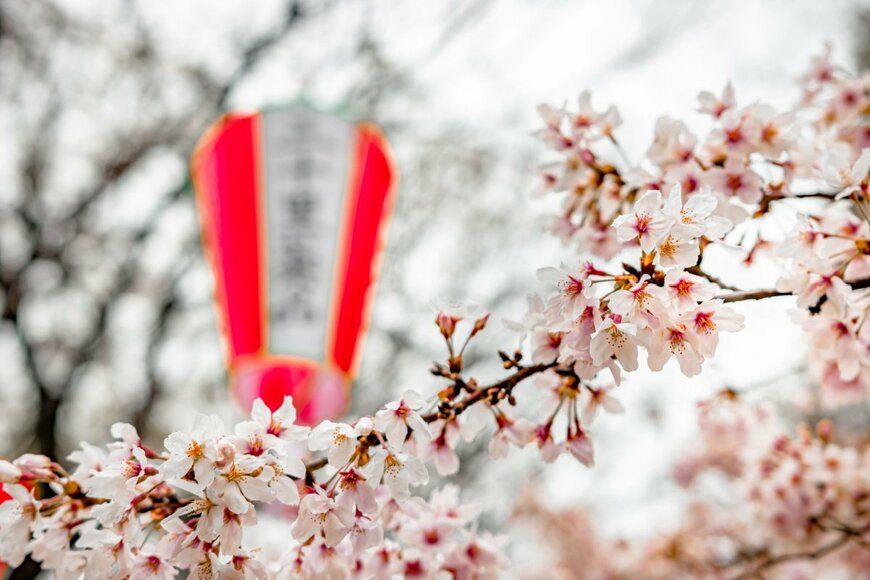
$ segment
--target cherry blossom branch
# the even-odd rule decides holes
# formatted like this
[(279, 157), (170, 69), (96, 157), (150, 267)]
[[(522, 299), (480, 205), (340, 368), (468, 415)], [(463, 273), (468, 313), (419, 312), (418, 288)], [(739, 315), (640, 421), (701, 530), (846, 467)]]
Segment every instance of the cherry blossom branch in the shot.
[[(498, 577), (507, 564), (499, 549), (503, 542), (477, 530), (474, 513), (460, 505), (455, 487), (433, 492), (430, 505), (425, 498), (415, 498), (413, 511), (401, 507), (411, 496), (408, 486), (427, 483), (427, 471), (411, 445), (404, 452), (405, 436), (396, 437), (393, 428), (366, 431), (358, 420), (360, 434), (386, 437), (387, 448), (368, 454), (366, 437), (352, 439), (344, 434), (357, 431), (352, 427), (325, 421), (313, 430), (295, 424), (296, 412), (290, 396), (273, 412), (258, 398), (254, 403), (250, 421), (239, 422), (229, 431), (217, 416), (198, 415), (191, 432), (173, 432), (165, 441), (166, 451), (158, 453), (144, 447), (133, 426), (115, 423), (111, 431), (116, 440), (103, 449), (86, 445), (69, 458), (79, 465), (71, 475), (47, 457), (27, 454), (12, 461), (0, 460), (0, 482), (11, 498), (0, 509), (0, 558), (16, 568), (30, 556), (46, 570), (69, 570), (69, 577), (175, 578), (179, 570), (190, 570), (190, 578), (244, 577), (265, 579), (267, 565), (276, 566), (277, 576), (313, 578), (322, 570), (321, 554), (329, 551), (330, 565), (361, 571), (361, 577), (403, 577), (425, 571), (436, 577), (446, 571), (469, 577)], [(299, 508), (281, 520), (288, 529), (276, 558), (264, 555), (255, 533), (250, 542), (242, 542), (245, 529), (257, 523), (259, 505), (277, 502)], [(324, 482), (314, 481), (301, 461), (302, 450), (295, 443), (304, 441), (312, 451), (326, 450), (327, 460), (337, 471)], [(407, 411), (406, 418), (415, 417), (414, 430), (426, 431), (420, 416), (404, 405), (408, 396), (392, 408)], [(427, 546), (437, 551), (419, 556), (415, 550)], [(437, 538), (428, 532), (437, 521)]]
[(708, 273), (701, 269), (700, 265), (697, 265), (690, 268), (686, 269), (687, 272), (702, 277), (725, 290), (737, 292), (742, 291), (737, 287), (726, 283), (719, 278)]
[(821, 191), (814, 191), (812, 192), (805, 192), (795, 193), (787, 195), (779, 193), (766, 193), (759, 203), (763, 206), (774, 201), (784, 201), (796, 199), (813, 199), (834, 200), (842, 191), (825, 192)]
[(781, 564), (797, 560), (818, 560), (835, 551), (845, 546), (854, 540), (859, 540), (870, 531), (870, 523), (858, 529), (839, 528), (841, 535), (834, 540), (823, 545), (812, 551), (794, 552), (765, 557), (763, 561), (738, 575), (732, 580), (743, 580), (754, 577), (762, 577), (762, 572)]
[[(781, 291), (774, 289), (759, 289), (761, 290), (740, 291), (718, 297), (726, 303), (750, 300), (759, 300), (773, 297), (788, 296), (795, 294), (789, 291)], [(870, 278), (867, 278), (845, 283), (853, 290), (870, 288)]]
[(773, 297), (784, 296), (789, 296), (793, 293), (786, 291), (780, 291), (773, 289), (765, 289), (761, 290), (740, 291), (718, 297), (725, 303), (737, 302), (751, 300), (759, 300)]
[(555, 367), (558, 363), (554, 362), (543, 364), (538, 364), (526, 367), (516, 366), (518, 370), (512, 375), (491, 385), (475, 389), (468, 397), (452, 404), (445, 404), (436, 411), (423, 416), (423, 420), (430, 423), (440, 419), (455, 418), (475, 403), (486, 401), (492, 404), (511, 397), (513, 388), (527, 378)]
[[(521, 366), (518, 361), (519, 354), (513, 359), (500, 352), (506, 366), (517, 368), (515, 373), (493, 384), (481, 387), (471, 387), (474, 383), (473, 379), (467, 382), (460, 378), (458, 372), (450, 373), (453, 377), (453, 384), (441, 392), (450, 391), (460, 394), (472, 389), (467, 397), (457, 400), (453, 397), (445, 396), (446, 400), (442, 399), (437, 410), (421, 416), (425, 423), (430, 424), (438, 420), (454, 419), (473, 405), (486, 402), (493, 405), (503, 400), (511, 398), (513, 389), (524, 380), (557, 366), (556, 362), (537, 364), (530, 366)], [(360, 438), (360, 451), (367, 451), (382, 444), (384, 440), (384, 434), (374, 431)], [(327, 466), (329, 462), (325, 456), (305, 463), (307, 477), (311, 478), (315, 472)], [(441, 376), (440, 365), (436, 365), (432, 371)], [(454, 360), (454, 364), (461, 366), (461, 361)]]

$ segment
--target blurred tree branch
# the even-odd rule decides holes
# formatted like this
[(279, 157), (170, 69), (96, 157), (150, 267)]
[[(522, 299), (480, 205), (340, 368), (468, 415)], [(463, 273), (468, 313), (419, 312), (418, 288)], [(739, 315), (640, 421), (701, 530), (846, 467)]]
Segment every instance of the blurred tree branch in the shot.
[[(3, 291), (2, 320), (13, 330), (21, 351), (28, 380), (38, 394), (38, 411), (34, 429), (35, 440), (28, 446), (50, 456), (58, 456), (57, 427), (59, 410), (85, 366), (97, 358), (109, 337), (111, 319), (120, 301), (141, 281), (142, 254), (163, 216), (180, 203), (189, 204), (190, 183), (187, 179), (167, 194), (131, 229), (122, 231), (98, 225), (101, 204), (155, 152), (168, 149), (184, 160), (203, 129), (224, 110), (234, 91), (269, 50), (284, 39), (305, 15), (298, 2), (288, 2), (284, 18), (274, 29), (249, 41), (241, 51), (238, 64), (226, 81), (217, 81), (206, 70), (194, 67), (182, 71), (201, 92), (196, 99), (196, 109), (177, 115), (157, 115), (110, 136), (113, 143), (96, 163), (95, 178), (67, 208), (47, 200), (53, 138), (63, 115), (56, 79), (49, 72), (52, 55), (49, 45), (78, 25), (52, 2), (42, 1), (24, 9), (12, 2), (0, 2), (0, 36), (6, 44), (0, 51), (0, 59), (21, 58), (23, 69), (35, 65), (36, 75), (25, 82), (44, 84), (51, 97), (26, 139), (28, 143), (20, 169), (21, 193), (12, 207), (2, 207), (23, 225), (30, 253), (16, 265), (0, 250), (0, 287)], [(51, 263), (63, 273), (63, 286), (78, 286), (82, 283), (75, 264), (70, 263), (67, 249), (81, 239), (95, 240), (121, 250), (126, 257), (113, 270), (111, 283), (96, 302), (90, 327), (79, 340), (68, 342), (38, 339), (29, 332), (21, 311), (32, 291), (26, 280), (35, 263)], [(134, 2), (128, 4), (138, 35), (133, 62), (139, 76), (159, 80), (161, 70), (167, 65), (159, 59), (151, 38), (136, 11)], [(171, 289), (159, 302), (147, 354), (148, 366), (152, 365), (157, 344), (164, 336), (166, 325), (178, 303), (174, 290), (179, 273), (175, 273), (172, 280), (153, 283)], [(64, 357), (66, 371), (58, 378), (47, 376), (43, 367), (57, 357)], [(38, 18), (53, 34), (38, 35), (28, 18)], [(147, 404), (137, 412), (137, 423), (143, 423), (151, 405)], [(152, 396), (157, 393), (154, 371), (149, 370)], [(18, 90), (12, 89), (7, 96), (14, 105)], [(196, 244), (187, 244), (187, 252), (196, 254)]]

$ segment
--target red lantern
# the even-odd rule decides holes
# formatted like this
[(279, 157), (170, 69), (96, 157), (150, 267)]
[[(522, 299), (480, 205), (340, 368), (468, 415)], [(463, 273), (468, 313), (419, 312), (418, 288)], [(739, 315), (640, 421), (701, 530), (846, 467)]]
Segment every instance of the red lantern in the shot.
[(385, 139), (373, 124), (351, 124), (333, 116), (305, 109), (285, 109), (249, 114), (231, 113), (222, 118), (203, 136), (191, 160), (205, 245), (216, 280), (216, 300), (226, 346), (233, 395), (247, 408), (259, 396), (273, 409), (280, 405), (285, 394), (292, 394), (301, 421), (312, 423), (339, 416), (349, 404), (349, 383), (355, 369), (365, 327), (385, 229), (393, 199), (395, 172)]

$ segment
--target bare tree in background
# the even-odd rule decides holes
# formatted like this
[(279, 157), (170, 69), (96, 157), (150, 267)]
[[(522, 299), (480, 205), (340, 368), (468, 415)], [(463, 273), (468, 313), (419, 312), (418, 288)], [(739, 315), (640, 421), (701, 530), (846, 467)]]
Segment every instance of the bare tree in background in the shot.
[[(234, 94), (303, 27), (334, 10), (339, 3), (287, 2), (270, 26), (240, 35), (225, 69), (182, 58), (164, 49), (149, 18), (135, 2), (116, 2), (98, 16), (78, 13), (51, 0), (20, 2), (0, 0), (0, 126), (5, 134), (0, 165), (0, 387), (0, 455), (32, 451), (63, 458), (76, 440), (101, 439), (112, 421), (132, 421), (146, 440), (158, 441), (172, 422), (163, 411), (171, 404), (192, 405), (200, 411), (228, 406), (223, 363), (211, 298), (211, 276), (199, 250), (199, 231), (186, 164), (197, 137), (230, 105)], [(383, 290), (401, 302), (401, 309), (428, 313), (427, 301), (407, 296), (401, 270), (417, 244), (416, 238), (422, 226), (437, 227), (436, 209), (463, 207), (463, 187), (482, 188), (490, 173), (491, 152), (465, 145), (454, 130), (411, 147), (411, 172), (422, 176), (410, 182), (389, 256)], [(378, 120), (392, 133), (402, 134), (401, 120), (391, 119), (383, 106), (391, 99), (415, 97), (407, 71), (398, 70), (380, 52), (378, 42), (361, 28), (354, 55), (362, 71), (350, 78), (344, 99), (358, 115)], [(391, 395), (382, 386), (396, 378), (396, 357), (420, 346), (411, 329), (406, 325), (377, 328), (366, 377), (357, 388), (364, 402), (380, 402)], [(456, 268), (479, 259), (484, 248), (498, 242), (494, 239), (454, 262)], [(465, 244), (485, 227), (464, 216)], [(16, 578), (34, 577), (39, 569), (30, 561), (13, 573)], [(457, 12), (461, 24), (480, 8)], [(454, 35), (458, 27), (448, 21), (446, 28)], [(425, 377), (425, 363), (415, 367)]]
[[(185, 308), (182, 287), (193, 263), (198, 261), (198, 235), (184, 163), (197, 136), (222, 112), (235, 88), (269, 51), (309, 15), (298, 3), (287, 3), (281, 21), (240, 43), (231, 74), (225, 77), (191, 63), (175, 62), (162, 55), (135, 3), (117, 3), (111, 27), (60, 8), (48, 0), (0, 3), (0, 117), (9, 150), (3, 162), (0, 216), (0, 285), (2, 293), (3, 404), (7, 411), (22, 407), (14, 401), (25, 395), (24, 415), (34, 421), (8, 421), (5, 439), (15, 452), (30, 449), (53, 456), (67, 447), (59, 444), (59, 416), (66, 412), (74, 422), (88, 419), (75, 405), (102, 399), (99, 411), (143, 425), (155, 398), (168, 387), (156, 361)], [(106, 379), (127, 383), (113, 393)], [(206, 383), (220, 380), (220, 374), (202, 378)], [(24, 394), (12, 382), (31, 387)]]

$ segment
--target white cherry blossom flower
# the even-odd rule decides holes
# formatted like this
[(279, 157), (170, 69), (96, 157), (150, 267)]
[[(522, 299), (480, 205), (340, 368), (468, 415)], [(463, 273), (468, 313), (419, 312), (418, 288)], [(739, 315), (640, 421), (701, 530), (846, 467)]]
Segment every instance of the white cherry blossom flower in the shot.
[(347, 470), (339, 473), (338, 487), (341, 491), (338, 502), (351, 505), (353, 509), (361, 512), (365, 514), (374, 514), (378, 508), (374, 489), (367, 483), (367, 479), (363, 473), (355, 468), (351, 468)]
[(363, 471), (369, 479), (377, 482), (382, 480), (390, 492), (392, 496), (398, 499), (404, 499), (410, 496), (409, 486), (423, 485), (429, 481), (428, 471), (422, 461), (408, 453), (398, 452), (380, 447), (373, 453), (368, 464), (364, 467)]
[(27, 548), (31, 533), (31, 529), (38, 515), (39, 507), (29, 490), (22, 485), (14, 484), (3, 485), (3, 490), (12, 498), (0, 504), (0, 559), (8, 563), (14, 568), (22, 563), (27, 552)]
[(460, 461), (454, 450), (461, 436), (461, 428), (456, 420), (439, 420), (431, 423), (430, 430), (433, 434), (432, 439), (424, 445), (421, 451), (421, 458), (425, 461), (433, 461), (439, 474), (445, 476), (458, 472)]
[(256, 501), (268, 502), (275, 498), (275, 491), (270, 488), (271, 472), (263, 468), (263, 463), (256, 458), (242, 455), (217, 475), (213, 483), (214, 488), (222, 504), (237, 514), (243, 514), (253, 507), (251, 502)]
[(696, 344), (699, 353), (703, 356), (709, 358), (714, 356), (718, 343), (719, 332), (736, 332), (744, 328), (744, 316), (738, 313), (731, 308), (724, 306), (722, 300), (708, 300), (698, 306), (693, 310), (684, 315), (682, 319), (694, 332), (697, 338)]
[(762, 199), (763, 195), (761, 179), (756, 172), (746, 166), (744, 160), (737, 156), (729, 156), (723, 167), (712, 168), (708, 173), (708, 184), (714, 189), (738, 198), (745, 203), (757, 203)]
[(166, 479), (182, 479), (192, 468), (196, 483), (201, 488), (207, 488), (214, 479), (215, 471), (213, 463), (216, 453), (214, 439), (224, 432), (222, 421), (216, 416), (198, 415), (190, 433), (174, 432), (165, 439), (164, 446), (170, 453), (170, 458), (161, 465), (160, 472)]
[(238, 551), (232, 558), (228, 564), (219, 570), (217, 576), (219, 580), (268, 580), (269, 576), (269, 572), (264, 564), (255, 558), (255, 554), (243, 551)]
[(225, 507), (222, 512), (221, 526), (218, 535), (220, 539), (220, 550), (222, 554), (233, 556), (241, 551), (243, 534), (242, 527), (255, 525), (257, 520), (255, 510), (251, 509), (243, 513), (236, 513)]
[(11, 484), (19, 482), (22, 476), (22, 471), (11, 462), (6, 460), (0, 460), (0, 483)]
[(204, 542), (213, 543), (218, 537), (223, 524), (225, 507), (223, 502), (219, 499), (218, 494), (213, 488), (209, 488), (205, 493), (197, 492), (198, 497), (161, 522), (161, 527), (169, 531), (173, 531), (177, 525), (175, 521), (185, 516), (196, 516), (196, 524), (194, 530), (195, 535)]
[(137, 493), (137, 484), (147, 485), (146, 481), (154, 480), (158, 471), (153, 467), (149, 466), (144, 451), (141, 447), (134, 447), (129, 458), (121, 460), (115, 459), (104, 469), (93, 474), (81, 482), (82, 488), (93, 497), (110, 500), (118, 507), (124, 507)]
[(679, 322), (674, 324), (668, 324), (653, 332), (647, 345), (648, 355), (648, 363), (651, 370), (660, 371), (668, 360), (672, 357), (676, 358), (683, 373), (688, 377), (692, 377), (700, 373), (703, 357), (700, 353), (697, 336), (685, 323)]
[(702, 91), (698, 96), (698, 100), (700, 105), (699, 110), (712, 116), (718, 118), (725, 112), (735, 107), (736, 103), (735, 92), (732, 83), (729, 81), (723, 90), (721, 97), (717, 97), (712, 93), (708, 91)]
[(748, 116), (747, 129), (753, 142), (760, 153), (769, 159), (778, 159), (784, 152), (792, 147), (796, 136), (793, 125), (794, 114), (790, 112), (780, 113), (774, 107), (759, 102), (746, 108), (746, 112)]
[(569, 148), (573, 145), (573, 141), (564, 135), (561, 130), (561, 124), (565, 114), (564, 110), (560, 108), (556, 108), (546, 104), (540, 104), (537, 109), (540, 116), (545, 123), (545, 127), (533, 133), (533, 135), (549, 147), (559, 150), (564, 150)]
[(384, 534), (383, 528), (372, 518), (364, 514), (360, 513), (356, 517), (348, 535), (355, 554), (362, 554), (370, 548), (376, 547), (383, 542)]
[(836, 362), (840, 377), (844, 381), (854, 380), (861, 372), (863, 359), (866, 355), (866, 347), (862, 344), (858, 335), (863, 313), (849, 303), (850, 288), (838, 277), (834, 282), (829, 301), (824, 304), (817, 315), (801, 314), (805, 329), (810, 332), (810, 340), (814, 354), (823, 360)]
[(558, 287), (559, 293), (553, 296), (548, 304), (548, 310), (554, 310), (570, 318), (575, 318), (581, 314), (587, 305), (587, 298), (586, 293), (591, 285), (587, 271), (575, 272), (563, 265), (560, 269), (549, 267), (539, 269), (536, 274), (539, 280), (545, 283)]
[(94, 473), (102, 470), (107, 463), (107, 454), (104, 449), (84, 442), (82, 442), (79, 449), (70, 453), (67, 458), (71, 462), (75, 463), (76, 467), (71, 474), (72, 479), (80, 481)]
[(656, 328), (668, 319), (668, 311), (660, 295), (661, 288), (651, 285), (647, 276), (643, 276), (635, 285), (626, 290), (620, 290), (613, 293), (608, 299), (608, 305), (611, 311), (634, 324), (639, 328)]
[(634, 325), (622, 322), (620, 315), (615, 315), (604, 320), (592, 338), (590, 350), (595, 365), (603, 365), (609, 358), (615, 358), (625, 371), (630, 371), (636, 370), (638, 365), (637, 358), (638, 341), (636, 337), (636, 329)]
[(376, 428), (383, 433), (391, 446), (397, 449), (402, 449), (410, 428), (416, 436), (426, 439), (431, 437), (428, 427), (418, 412), (425, 404), (418, 392), (407, 390), (400, 400), (389, 403), (375, 415), (374, 423)]
[(456, 549), (452, 550), (447, 560), (449, 569), (457, 570), (459, 576), (466, 575), (470, 577), (496, 578), (502, 576), (510, 567), (510, 562), (503, 554), (501, 550), (507, 538), (503, 537), (496, 537), (489, 534), (483, 534), (473, 535), (460, 531), (461, 539)]
[(699, 243), (697, 239), (688, 234), (688, 232), (673, 228), (659, 244), (656, 248), (658, 264), (664, 269), (679, 268), (687, 268), (697, 263), (700, 251)]
[(688, 129), (684, 122), (665, 116), (657, 119), (654, 130), (654, 139), (647, 152), (647, 157), (655, 163), (665, 166), (675, 165), (679, 166), (690, 162), (694, 157), (694, 152), (697, 142), (697, 138)]
[(534, 436), (534, 425), (524, 418), (511, 418), (499, 411), (496, 415), (497, 430), (490, 440), (488, 447), (490, 457), (496, 459), (505, 457), (511, 445), (518, 447), (523, 447), (531, 442)]
[(662, 199), (661, 192), (656, 190), (649, 190), (636, 201), (631, 214), (622, 215), (614, 220), (613, 225), (616, 229), (618, 239), (623, 242), (637, 239), (641, 248), (645, 252), (651, 252), (667, 233), (672, 224), (672, 220), (665, 216), (661, 211)]
[(300, 479), (304, 476), (306, 471), (304, 462), (296, 456), (283, 456), (275, 457), (270, 455), (265, 458), (261, 478), (267, 478), (269, 488), (274, 494), (278, 501), (286, 505), (296, 505), (299, 501), (299, 492), (296, 482), (293, 478)]
[(548, 326), (542, 326), (533, 330), (531, 337), (532, 360), (537, 363), (549, 363), (555, 360), (559, 357), (563, 339), (565, 332), (551, 330)]
[(142, 551), (137, 557), (129, 578), (131, 580), (172, 580), (177, 574), (177, 570), (162, 554), (146, 551)]
[(712, 299), (717, 291), (716, 286), (700, 276), (677, 270), (671, 270), (665, 277), (664, 288), (670, 301), (681, 313), (695, 307), (698, 303)]
[(612, 388), (606, 388), (586, 387), (581, 393), (581, 413), (580, 417), (582, 424), (588, 426), (592, 424), (597, 414), (599, 408), (610, 414), (620, 414), (624, 412), (624, 407), (620, 401), (611, 395)]
[(566, 450), (576, 459), (581, 463), (587, 467), (593, 467), (594, 463), (594, 451), (591, 439), (583, 429), (577, 428), (569, 432), (564, 445)]
[(585, 89), (578, 98), (578, 106), (577, 111), (568, 115), (570, 120), (571, 126), (577, 136), (581, 136), (597, 125), (601, 115), (594, 110), (591, 103), (591, 92)]
[(446, 550), (452, 535), (458, 527), (457, 523), (443, 518), (439, 518), (432, 514), (422, 514), (407, 525), (399, 530), (399, 536), (402, 541), (412, 546), (419, 548), (424, 551), (442, 552)]
[(311, 493), (303, 497), (299, 506), (299, 513), (291, 531), (293, 538), (301, 542), (305, 542), (317, 534), (322, 534), (328, 547), (334, 547), (349, 533), (355, 522), (355, 518), (351, 506), (339, 503), (321, 493)]
[(734, 225), (729, 220), (714, 213), (719, 202), (709, 189), (705, 189), (689, 196), (684, 204), (681, 184), (677, 183), (672, 187), (664, 204), (663, 213), (672, 220), (674, 225), (672, 233), (684, 238), (698, 238), (705, 236), (710, 239), (718, 239), (725, 235)]
[(852, 149), (844, 144), (837, 144), (828, 150), (822, 162), (822, 174), (825, 181), (828, 185), (840, 191), (840, 197), (846, 197), (855, 191), (867, 190), (868, 173), (870, 173), (870, 148), (864, 148), (858, 158), (852, 163)]
[(287, 395), (280, 408), (272, 412), (260, 398), (256, 399), (252, 406), (251, 414), (252, 420), (239, 423), (235, 430), (237, 436), (252, 439), (258, 445), (262, 445), (262, 450), (273, 449), (284, 450), (289, 442), (306, 440), (310, 430), (306, 427), (295, 425), (296, 413), (292, 397)]
[(327, 456), (329, 464), (339, 469), (343, 468), (348, 462), (356, 450), (360, 434), (355, 428), (343, 423), (336, 423), (326, 420), (313, 429), (309, 437), (308, 446), (313, 451), (327, 450)]
[(729, 156), (749, 154), (754, 148), (754, 142), (748, 116), (745, 110), (739, 110), (735, 108), (729, 108), (719, 118), (721, 127), (711, 132), (707, 145), (714, 150), (723, 151)]

